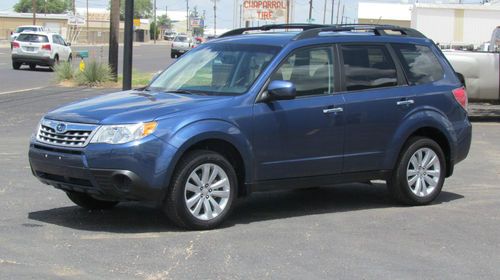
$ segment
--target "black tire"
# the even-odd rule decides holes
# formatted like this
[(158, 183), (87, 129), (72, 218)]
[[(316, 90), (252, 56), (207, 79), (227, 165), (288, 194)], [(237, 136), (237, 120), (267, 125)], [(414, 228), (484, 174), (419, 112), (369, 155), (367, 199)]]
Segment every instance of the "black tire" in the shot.
[(176, 58), (177, 56), (177, 54), (175, 52), (171, 51), (171, 58)]
[(30, 64), (29, 65), (30, 70), (36, 70), (36, 64), (32, 63)]
[(12, 65), (13, 69), (18, 70), (19, 70), (22, 64), (23, 63), (18, 62), (14, 62), (13, 60)]
[(53, 72), (55, 70), (55, 66), (59, 64), (59, 56), (56, 54), (53, 61), (52, 66), (51, 64), (50, 68)]
[[(229, 161), (221, 155), (215, 152), (206, 150), (195, 150), (183, 157), (179, 162), (174, 173), (168, 193), (163, 205), (163, 209), (165, 213), (174, 224), (180, 227), (193, 230), (203, 230), (212, 229), (218, 226), (227, 218), (231, 211), (234, 201), (237, 196), (238, 182), (235, 170)], [(196, 218), (190, 211), (185, 201), (185, 190), (187, 181), (191, 172), (204, 163), (210, 163), (215, 164), (224, 170), (227, 176), (229, 183), (229, 195), (227, 203), (221, 213), (209, 220), (204, 220)]]
[[(445, 157), (441, 147), (434, 140), (424, 137), (411, 137), (404, 146), (400, 154), (395, 168), (392, 173), (391, 177), (387, 181), (388, 190), (395, 199), (400, 202), (407, 205), (425, 205), (431, 203), (440, 193), (444, 183), (446, 172), (446, 166)], [(420, 149), (427, 148), (434, 152), (439, 160), (439, 164), (440, 170), (436, 186), (434, 188), (430, 193), (424, 196), (417, 196), (409, 185), (407, 178), (407, 170), (409, 167), (411, 157)]]
[(67, 61), (70, 65), (72, 62), (72, 54), (70, 54), (68, 58), (68, 61)]
[(114, 201), (107, 201), (96, 199), (88, 195), (83, 193), (73, 192), (67, 192), (67, 195), (69, 199), (77, 205), (83, 208), (91, 210), (110, 209), (117, 205), (120, 202)]

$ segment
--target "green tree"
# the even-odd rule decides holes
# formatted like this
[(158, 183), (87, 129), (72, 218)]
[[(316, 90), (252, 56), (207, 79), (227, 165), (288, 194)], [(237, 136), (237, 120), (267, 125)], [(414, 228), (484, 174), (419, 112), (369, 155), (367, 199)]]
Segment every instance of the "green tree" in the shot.
[(157, 22), (159, 27), (161, 27), (165, 29), (171, 29), (172, 27), (172, 22), (170, 18), (165, 15), (160, 15), (162, 16), (157, 17)]
[[(67, 12), (70, 8), (70, 4), (69, 0), (36, 0), (36, 13), (42, 13), (61, 14)], [(32, 13), (32, 0), (19, 0), (18, 4), (15, 4), (13, 8), (15, 12), (22, 13)]]
[[(140, 18), (144, 19), (149, 18), (152, 16), (153, 5), (151, 0), (134, 0), (134, 18)], [(125, 0), (121, 0), (120, 5), (120, 17), (122, 21), (124, 19), (125, 7)]]

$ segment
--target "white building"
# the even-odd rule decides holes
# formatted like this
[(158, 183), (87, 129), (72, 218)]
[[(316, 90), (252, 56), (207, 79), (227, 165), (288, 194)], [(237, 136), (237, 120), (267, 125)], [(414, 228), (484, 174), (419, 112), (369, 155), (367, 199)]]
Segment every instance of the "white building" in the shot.
[(358, 5), (358, 19), (359, 23), (368, 23), (391, 24), (402, 26), (415, 28), (424, 34), (428, 37), (441, 44), (472, 44), (477, 46), (486, 41), (490, 40), (492, 32), (497, 26), (500, 26), (500, 4), (496, 3), (482, 5), (476, 4), (424, 4), (420, 3), (412, 4), (361, 2)]

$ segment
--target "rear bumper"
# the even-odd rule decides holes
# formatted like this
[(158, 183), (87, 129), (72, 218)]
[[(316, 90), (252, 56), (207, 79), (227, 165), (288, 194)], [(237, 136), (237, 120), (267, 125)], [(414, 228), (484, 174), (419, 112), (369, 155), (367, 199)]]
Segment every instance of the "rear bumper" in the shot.
[(29, 64), (33, 63), (38, 65), (45, 66), (53, 66), (54, 64), (54, 60), (49, 57), (37, 56), (26, 55), (12, 54), (12, 61), (15, 62)]
[[(62, 190), (86, 193), (94, 197), (107, 200), (120, 201), (134, 200), (145, 201), (158, 201), (163, 199), (167, 187), (165, 173), (161, 171), (161, 166), (155, 165), (155, 159), (163, 155), (152, 153), (148, 147), (151, 158), (147, 158), (143, 153), (138, 153), (141, 158), (138, 162), (134, 155), (138, 150), (124, 148), (124, 152), (101, 149), (67, 149), (41, 144), (37, 142), (31, 142), (29, 150), (29, 160), (32, 172), (37, 179), (46, 184)], [(155, 145), (155, 143), (143, 143), (148, 146)], [(157, 143), (162, 140), (152, 140)]]

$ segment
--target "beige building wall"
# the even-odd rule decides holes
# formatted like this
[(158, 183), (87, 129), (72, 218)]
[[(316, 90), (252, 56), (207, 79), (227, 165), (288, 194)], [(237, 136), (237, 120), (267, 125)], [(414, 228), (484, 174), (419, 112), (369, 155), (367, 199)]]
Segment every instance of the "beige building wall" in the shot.
[(409, 20), (400, 20), (380, 19), (369, 19), (359, 18), (358, 21), (358, 23), (363, 24), (381, 24), (394, 25), (404, 27), (411, 27), (411, 21)]

